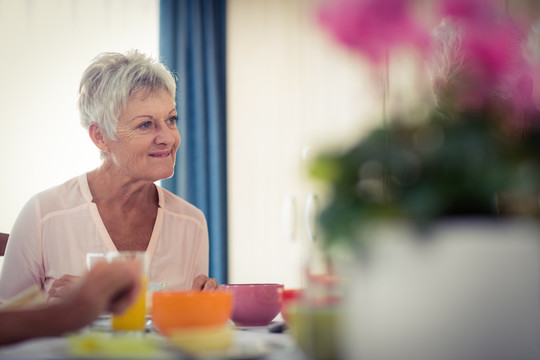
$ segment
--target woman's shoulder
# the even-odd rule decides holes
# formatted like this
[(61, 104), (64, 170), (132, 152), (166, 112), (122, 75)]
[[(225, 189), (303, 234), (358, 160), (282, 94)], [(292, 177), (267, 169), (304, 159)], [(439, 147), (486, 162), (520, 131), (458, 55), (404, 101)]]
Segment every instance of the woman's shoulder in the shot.
[(164, 188), (157, 186), (158, 190), (160, 193), (160, 207), (164, 210), (170, 213), (174, 213), (181, 216), (185, 216), (192, 217), (200, 221), (205, 221), (205, 217), (202, 211), (194, 205), (190, 203), (184, 199)]
[(38, 203), (42, 213), (47, 213), (59, 210), (76, 207), (87, 202), (87, 201), (83, 187), (83, 183), (82, 179), (86, 175), (80, 175), (55, 186), (51, 187), (36, 194), (30, 198), (29, 202)]

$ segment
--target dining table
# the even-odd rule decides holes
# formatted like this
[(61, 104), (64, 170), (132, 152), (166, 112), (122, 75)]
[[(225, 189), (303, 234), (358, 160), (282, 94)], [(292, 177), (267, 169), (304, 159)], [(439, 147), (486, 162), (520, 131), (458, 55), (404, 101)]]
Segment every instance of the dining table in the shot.
[(101, 316), (88, 326), (76, 332), (57, 337), (48, 337), (32, 339), (10, 345), (0, 347), (0, 359), (34, 360), (39, 359), (139, 359), (166, 360), (170, 359), (181, 360), (239, 360), (258, 359), (307, 360), (306, 356), (298, 346), (282, 318), (278, 317), (267, 326), (245, 327), (236, 326), (231, 322), (226, 325), (232, 327), (232, 336), (231, 345), (226, 350), (220, 351), (206, 352), (195, 354), (187, 352), (175, 345), (167, 338), (158, 332), (148, 315), (145, 330), (137, 332), (116, 332), (111, 330), (110, 323), (110, 316)]

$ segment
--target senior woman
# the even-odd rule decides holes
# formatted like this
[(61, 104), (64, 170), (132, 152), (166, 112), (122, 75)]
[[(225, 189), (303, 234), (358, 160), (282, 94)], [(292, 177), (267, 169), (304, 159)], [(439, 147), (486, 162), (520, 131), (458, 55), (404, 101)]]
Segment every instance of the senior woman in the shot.
[(175, 103), (175, 80), (164, 65), (137, 51), (131, 51), (125, 54), (105, 53), (97, 56), (84, 73), (80, 84), (78, 105), (82, 124), (101, 153), (102, 163), (100, 167), (32, 197), (23, 208), (11, 231), (0, 279), (0, 300), (6, 300), (34, 284), (39, 284), (51, 299), (64, 297), (86, 270), (86, 254), (128, 250), (146, 251), (149, 262), (149, 283), (166, 284), (168, 289), (186, 290), (193, 289), (212, 290), (217, 288), (217, 280), (207, 277), (209, 249), (206, 219), (199, 209), (153, 182), (173, 176), (177, 148), (180, 144)]

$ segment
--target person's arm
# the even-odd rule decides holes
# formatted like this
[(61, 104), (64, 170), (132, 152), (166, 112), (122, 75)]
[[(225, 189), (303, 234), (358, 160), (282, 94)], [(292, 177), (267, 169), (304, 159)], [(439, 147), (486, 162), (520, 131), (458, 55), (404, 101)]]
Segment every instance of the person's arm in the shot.
[(51, 336), (57, 336), (78, 328), (71, 324), (74, 323), (73, 318), (72, 307), (64, 303), (60, 303), (37, 309), (8, 311), (0, 312), (0, 345), (13, 343), (32, 338)]
[(7, 344), (38, 337), (57, 336), (79, 329), (88, 324), (104, 311), (110, 311), (114, 313), (119, 313), (125, 310), (135, 299), (141, 285), (136, 266), (128, 263), (121, 263), (109, 264), (103, 263), (95, 266), (83, 279), (80, 285), (69, 298), (62, 302), (35, 309), (0, 312), (0, 344)]
[(42, 286), (41, 278), (43, 277), (42, 271), (41, 236), (41, 231), (39, 203), (38, 199), (35, 195), (25, 205), (19, 214), (12, 228), (7, 245), (1, 272), (0, 273), (0, 301), (6, 301), (10, 299), (34, 285)]

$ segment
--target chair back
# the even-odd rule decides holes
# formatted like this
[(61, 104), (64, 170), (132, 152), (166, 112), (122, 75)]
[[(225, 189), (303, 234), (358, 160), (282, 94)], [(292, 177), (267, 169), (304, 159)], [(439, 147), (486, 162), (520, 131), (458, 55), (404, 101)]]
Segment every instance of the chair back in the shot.
[(4, 256), (5, 250), (9, 236), (9, 234), (5, 233), (0, 233), (0, 256)]

